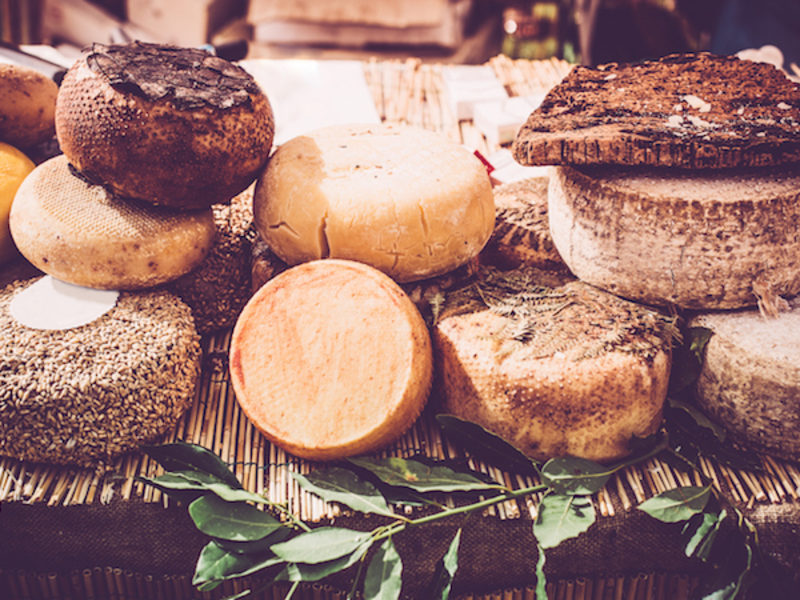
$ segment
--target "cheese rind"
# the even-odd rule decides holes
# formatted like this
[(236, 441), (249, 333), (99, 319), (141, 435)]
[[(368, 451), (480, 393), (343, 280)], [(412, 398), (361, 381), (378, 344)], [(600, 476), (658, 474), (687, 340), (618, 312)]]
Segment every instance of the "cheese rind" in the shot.
[(245, 414), (268, 439), (294, 455), (312, 460), (334, 460), (380, 449), (401, 436), (416, 419), (427, 401), (433, 370), (430, 335), (419, 312), (394, 281), (379, 271), (362, 263), (329, 258), (296, 266), (267, 281), (248, 302), (234, 327), (230, 352), (230, 371), (236, 397)]
[(54, 81), (35, 69), (22, 65), (0, 63), (0, 140), (21, 149), (27, 149), (35, 145), (45, 142), (53, 137), (55, 132), (55, 107), (59, 87)]
[(351, 125), (327, 127), (290, 140), (278, 148), (257, 183), (254, 201), (255, 225), (267, 244), (282, 260), (291, 265), (322, 258), (336, 258), (360, 261), (375, 267), (400, 282), (421, 280), (451, 271), (477, 255), (487, 242), (494, 226), (494, 206), (490, 180), (483, 164), (464, 147), (439, 134), (417, 128), (385, 125)]
[(552, 289), (538, 285), (534, 270), (521, 270), (512, 275), (486, 272), (473, 289), (451, 297), (433, 331), (435, 365), (445, 411), (478, 424), (506, 440), (532, 458), (543, 461), (553, 457), (574, 456), (602, 462), (616, 461), (630, 453), (629, 443), (633, 437), (646, 437), (656, 432), (660, 425), (671, 365), (671, 325), (663, 316), (577, 281)]
[(766, 318), (756, 309), (737, 311), (699, 313), (689, 321), (689, 326), (709, 328), (713, 333), (706, 345), (702, 367), (697, 381), (696, 394), (698, 405), (714, 420), (720, 423), (735, 439), (749, 447), (791, 460), (800, 458), (800, 314), (800, 299), (796, 298), (789, 301), (789, 310), (781, 311), (777, 317)]
[(759, 299), (755, 291), (767, 287), (780, 296), (800, 293), (800, 204), (795, 200), (800, 183), (800, 168), (787, 167), (709, 171), (687, 171), (616, 167), (553, 168), (548, 196), (548, 214), (552, 239), (564, 262), (579, 279), (626, 298), (648, 304), (703, 310), (730, 309), (755, 305)]
[(202, 262), (212, 246), (216, 232), (212, 209), (188, 212), (165, 209), (114, 197), (103, 186), (91, 185), (71, 172), (66, 157), (61, 154), (41, 164), (25, 179), (17, 192), (10, 214), (10, 228), (13, 239), (21, 254), (38, 269), (61, 280), (86, 287), (123, 290), (142, 289), (170, 281), (190, 271)]
[(7, 262), (18, 255), (12, 239), (9, 227), (9, 216), (15, 195), (19, 187), (30, 172), (34, 169), (35, 165), (25, 154), (9, 144), (0, 142), (0, 264)]

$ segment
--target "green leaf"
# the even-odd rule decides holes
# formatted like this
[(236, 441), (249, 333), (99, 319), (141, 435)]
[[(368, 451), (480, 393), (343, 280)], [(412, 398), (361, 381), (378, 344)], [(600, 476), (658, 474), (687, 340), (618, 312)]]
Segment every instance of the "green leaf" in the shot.
[(226, 551), (242, 554), (257, 554), (262, 557), (266, 555), (275, 556), (271, 551), (271, 546), (276, 543), (281, 542), (288, 538), (293, 532), (292, 527), (284, 526), (266, 537), (259, 540), (240, 542), (222, 539), (223, 538), (214, 538), (218, 545)]
[(429, 466), (417, 461), (398, 458), (377, 459), (367, 458), (350, 458), (351, 463), (370, 471), (386, 484), (394, 486), (408, 487), (420, 492), (431, 492), (435, 491), (444, 492), (471, 491), (504, 489), (498, 484), (488, 484), (475, 477), (466, 473), (460, 473), (446, 467), (438, 466)]
[(653, 517), (663, 522), (673, 523), (687, 520), (704, 509), (711, 495), (711, 487), (686, 486), (665, 491), (639, 505), (638, 508)]
[(737, 544), (731, 547), (728, 557), (720, 566), (716, 580), (711, 586), (711, 590), (703, 595), (703, 600), (743, 600), (746, 596), (747, 589), (752, 584), (753, 550), (749, 544), (745, 543), (741, 545)]
[(397, 600), (400, 596), (402, 585), (402, 562), (390, 536), (379, 548), (371, 560), (367, 569), (364, 582), (364, 600)]
[(297, 480), (301, 487), (317, 495), (327, 502), (337, 502), (359, 512), (377, 514), (392, 517), (396, 516), (389, 507), (385, 499), (374, 485), (363, 480), (350, 470), (339, 467), (331, 467), (326, 469), (315, 471), (306, 476), (296, 473), (291, 474)]
[(536, 580), (535, 596), (536, 600), (549, 600), (546, 588), (546, 576), (544, 571), (544, 567), (546, 560), (546, 556), (544, 548), (537, 544), (538, 553), (538, 557), (535, 570)]
[(320, 563), (311, 564), (299, 563), (289, 563), (276, 579), (280, 580), (313, 582), (318, 581), (333, 574), (347, 569), (361, 559), (367, 551), (369, 547), (370, 543), (365, 543), (350, 554), (333, 560)]
[(541, 470), (542, 482), (552, 488), (555, 493), (563, 495), (590, 495), (600, 490), (614, 472), (595, 462), (580, 458), (570, 457), (564, 458), (555, 458), (548, 461)]
[(689, 403), (680, 401), (673, 398), (667, 398), (667, 404), (670, 409), (677, 411), (682, 411), (690, 419), (692, 423), (707, 430), (712, 433), (719, 442), (724, 442), (726, 437), (726, 433), (723, 427), (712, 421), (695, 407)]
[(673, 364), (670, 375), (669, 388), (669, 393), (673, 395), (681, 393), (694, 383), (699, 375), (704, 358), (705, 346), (714, 333), (709, 329), (697, 327), (687, 329), (684, 335), (684, 343), (673, 350)]
[(685, 547), (685, 553), (687, 557), (697, 557), (704, 561), (708, 560), (715, 540), (720, 527), (726, 516), (726, 512), (723, 509), (720, 513), (704, 512), (694, 516), (686, 525), (684, 529), (684, 534), (687, 534), (694, 529)]
[(437, 414), (436, 419), (446, 436), (469, 451), (472, 455), (504, 470), (515, 473), (528, 474), (536, 473), (537, 469), (534, 461), (526, 456), (518, 449), (502, 438), (478, 425), (449, 414)]
[(232, 576), (240, 573), (252, 567), (254, 563), (253, 559), (245, 555), (232, 553), (226, 551), (212, 541), (203, 548), (197, 561), (192, 583), (197, 586), (204, 585), (206, 590), (211, 588), (207, 585), (218, 583)]
[(282, 523), (267, 513), (249, 504), (238, 502), (228, 502), (215, 495), (206, 495), (199, 498), (190, 504), (188, 509), (190, 515), (198, 529), (209, 536), (226, 540), (244, 542), (249, 542), (265, 538), (279, 529), (286, 528)]
[(558, 546), (563, 540), (576, 537), (587, 530), (595, 522), (596, 514), (590, 496), (562, 495), (548, 492), (539, 503), (537, 518), (533, 526), (534, 534), (542, 548), (552, 548)]
[(233, 488), (227, 483), (210, 474), (197, 471), (171, 471), (153, 479), (141, 478), (145, 481), (165, 490), (187, 490), (212, 492), (221, 498), (230, 502), (253, 502), (265, 504), (272, 504), (263, 497), (240, 488)]
[(430, 596), (431, 600), (448, 600), (453, 580), (457, 571), (458, 563), (458, 549), (461, 537), (462, 530), (460, 527), (450, 544), (447, 551), (439, 563), (433, 579), (432, 592)]
[(273, 545), (272, 550), (276, 555), (291, 563), (315, 564), (334, 560), (352, 553), (371, 541), (371, 533), (344, 528), (334, 527), (321, 527), (311, 531), (302, 533), (285, 542)]
[(142, 445), (142, 451), (160, 464), (167, 471), (196, 471), (208, 474), (226, 483), (234, 488), (242, 488), (241, 484), (221, 458), (212, 452), (198, 445), (178, 441), (173, 443), (158, 445)]

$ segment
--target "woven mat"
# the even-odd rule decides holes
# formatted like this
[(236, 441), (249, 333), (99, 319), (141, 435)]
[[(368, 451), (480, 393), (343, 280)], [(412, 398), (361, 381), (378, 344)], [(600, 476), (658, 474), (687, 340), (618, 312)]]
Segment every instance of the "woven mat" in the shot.
[[(347, 518), (338, 506), (328, 504), (300, 489), (289, 472), (307, 473), (319, 466), (290, 455), (266, 441), (239, 409), (228, 377), (227, 356), (231, 332), (226, 330), (204, 337), (204, 369), (192, 407), (166, 441), (181, 440), (208, 447), (230, 465), (246, 489), (266, 496), (275, 503), (286, 503), (298, 517), (313, 522)], [(167, 497), (135, 480), (135, 475), (155, 476), (161, 471), (157, 464), (137, 452), (119, 458), (113, 471), (104, 474), (89, 470), (33, 464), (0, 457), (0, 503), (55, 507), (102, 506), (125, 502), (171, 508)], [(365, 61), (364, 71), (381, 118), (388, 122), (401, 122), (439, 131), (488, 156), (497, 151), (469, 121), (458, 122), (447, 105), (442, 86), (442, 66), (411, 59), (404, 61)], [(193, 598), (190, 573), (158, 577), (104, 564), (65, 573), (43, 573), (15, 568), (10, 571), (0, 562), (0, 598), (119, 598)], [(762, 455), (763, 472), (738, 471), (708, 459), (701, 459), (702, 471), (728, 499), (747, 509), (796, 507), (800, 478), (799, 465)], [(554, 598), (685, 598), (694, 584), (688, 575), (652, 570), (556, 578), (550, 585)], [(701, 485), (699, 476), (680, 472), (655, 458), (617, 473), (593, 499), (600, 517), (623, 516), (638, 504), (660, 492), (683, 485)], [(419, 454), (438, 459), (467, 458), (471, 466), (513, 489), (536, 485), (537, 478), (509, 474), (473, 459), (442, 435), (429, 408), (403, 437), (381, 455), (407, 457)], [(569, 72), (570, 64), (558, 60), (542, 61), (513, 60), (501, 55), (489, 62), (512, 96), (547, 92)], [(484, 516), (502, 522), (529, 521), (536, 518), (537, 497), (533, 496), (489, 508)], [(532, 589), (521, 586), (462, 598), (533, 598)], [(322, 586), (307, 586), (300, 598), (341, 598), (338, 591)]]

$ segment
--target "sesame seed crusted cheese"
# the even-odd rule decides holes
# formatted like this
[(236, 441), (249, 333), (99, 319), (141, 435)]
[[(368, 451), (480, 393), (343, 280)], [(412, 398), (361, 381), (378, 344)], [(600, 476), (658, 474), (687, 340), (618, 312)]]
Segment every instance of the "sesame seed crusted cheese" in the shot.
[(653, 435), (660, 425), (669, 376), (674, 323), (658, 313), (576, 281), (555, 287), (540, 285), (540, 274), (532, 269), (500, 272), (486, 267), (475, 285), (449, 296), (433, 332), (434, 354), (446, 410), (496, 433), (536, 460), (569, 455), (602, 462), (614, 461), (629, 454), (629, 441), (634, 437)]
[(256, 186), (254, 201), (254, 216), (256, 228), (276, 255), (291, 265), (322, 258), (337, 258), (360, 261), (379, 269), (399, 282), (422, 280), (451, 271), (476, 256), (487, 242), (494, 226), (495, 215), (490, 179), (481, 161), (461, 145), (440, 134), (418, 128), (384, 124), (380, 125), (353, 125), (326, 127), (288, 141), (275, 152)]
[(180, 211), (161, 208), (113, 196), (103, 186), (93, 185), (73, 173), (65, 156), (61, 154), (37, 166), (19, 187), (10, 214), (11, 234), (20, 253), (43, 272), (73, 284), (102, 289), (130, 290), (151, 287), (174, 279), (196, 267), (208, 254), (216, 233), (212, 210)]
[(18, 323), (10, 314), (9, 305), (16, 294), (35, 280), (14, 282), (0, 292), (0, 343), (4, 349), (0, 354), (0, 455), (28, 461), (102, 468), (120, 454), (136, 449), (141, 444), (156, 442), (174, 426), (191, 403), (200, 369), (201, 349), (189, 308), (172, 294), (164, 292), (122, 293), (114, 308), (91, 324), (60, 331), (31, 329)]

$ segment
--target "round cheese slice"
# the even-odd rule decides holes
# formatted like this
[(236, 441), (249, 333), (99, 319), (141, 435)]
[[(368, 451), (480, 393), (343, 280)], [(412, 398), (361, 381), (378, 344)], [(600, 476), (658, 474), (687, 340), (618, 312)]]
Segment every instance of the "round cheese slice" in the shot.
[(433, 331), (434, 357), (444, 410), (479, 425), (505, 439), (531, 458), (542, 461), (555, 457), (573, 456), (601, 462), (617, 461), (630, 453), (629, 444), (633, 437), (646, 437), (656, 432), (661, 423), (671, 364), (671, 347), (674, 325), (671, 319), (575, 280), (555, 288), (540, 285), (537, 271), (529, 268), (503, 272), (485, 267), (476, 284), (450, 296)]
[(422, 280), (451, 271), (477, 255), (489, 239), (494, 226), (494, 206), (490, 179), (481, 161), (464, 147), (443, 135), (417, 128), (397, 125), (342, 125), (323, 128), (288, 141), (280, 146), (257, 182), (254, 203), (255, 225), (270, 248), (289, 265), (330, 257), (364, 262), (386, 273), (399, 282)]
[(554, 246), (550, 232), (547, 212), (549, 177), (536, 177), (500, 185), (494, 188), (494, 199), (496, 210), (496, 224), (492, 235), (482, 254), (495, 264), (516, 267), (525, 265), (545, 269), (557, 269), (566, 270), (566, 266)]
[(696, 398), (701, 409), (726, 429), (732, 437), (748, 447), (791, 460), (797, 460), (800, 454), (800, 298), (794, 298), (788, 302), (788, 310), (780, 311), (777, 317), (766, 317), (757, 309), (702, 313), (689, 320), (689, 326), (709, 328), (713, 333), (706, 346), (704, 358), (696, 388)]
[(245, 414), (269, 440), (294, 455), (311, 460), (329, 461), (378, 450), (400, 437), (416, 419), (427, 402), (433, 371), (430, 335), (418, 310), (392, 279), (372, 267), (353, 261), (331, 259), (307, 262), (287, 270), (267, 282), (254, 294), (240, 315), (232, 335), (230, 353), (230, 373), (236, 396)]
[(209, 252), (216, 234), (212, 209), (188, 212), (165, 209), (118, 198), (110, 194), (104, 187), (90, 184), (72, 172), (65, 156), (60, 154), (35, 168), (18, 189), (10, 214), (10, 229), (13, 240), (22, 255), (41, 271), (69, 283), (99, 289), (133, 290), (146, 288), (170, 281), (188, 272), (201, 263)]
[(800, 292), (800, 205), (797, 201), (797, 191), (800, 187), (800, 168), (791, 166), (757, 169), (684, 171), (647, 168), (615, 167), (554, 167), (549, 190), (548, 211), (552, 238), (564, 262), (579, 279), (626, 298), (649, 304), (701, 310), (733, 309), (757, 304), (759, 289), (769, 288), (779, 295), (792, 295)]
[(150, 291), (121, 293), (114, 307), (90, 323), (76, 327), (54, 330), (27, 327), (14, 318), (9, 307), (18, 295), (40, 279), (12, 283), (0, 292), (0, 376), (0, 455), (33, 462), (76, 465), (91, 468), (109, 465), (114, 458), (143, 444), (157, 442), (173, 427), (191, 404), (200, 370), (201, 348), (189, 308), (171, 293)]

